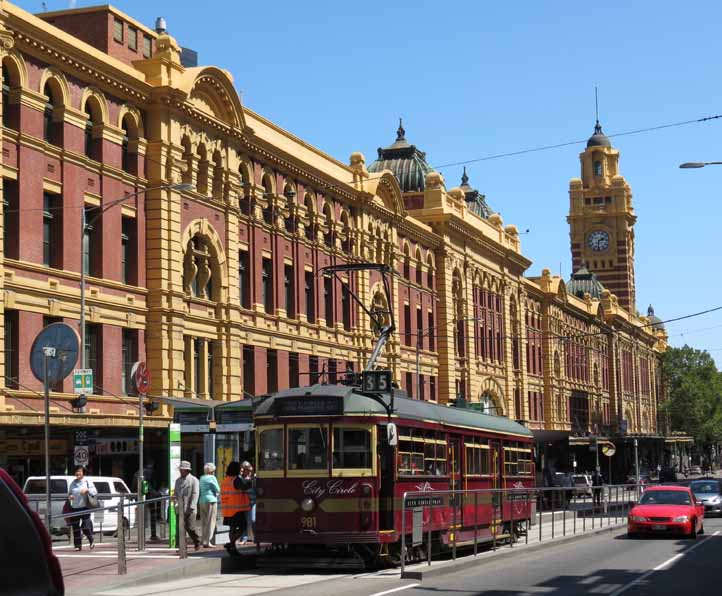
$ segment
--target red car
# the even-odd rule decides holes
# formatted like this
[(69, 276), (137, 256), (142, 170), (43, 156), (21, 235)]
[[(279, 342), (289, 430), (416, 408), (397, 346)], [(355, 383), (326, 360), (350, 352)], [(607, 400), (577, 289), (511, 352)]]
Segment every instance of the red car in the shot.
[(685, 486), (670, 486), (653, 486), (646, 489), (638, 502), (629, 513), (628, 522), (628, 537), (633, 538), (640, 535), (680, 533), (693, 539), (704, 532), (703, 524), (704, 520), (704, 507), (702, 503), (696, 500), (690, 488)]

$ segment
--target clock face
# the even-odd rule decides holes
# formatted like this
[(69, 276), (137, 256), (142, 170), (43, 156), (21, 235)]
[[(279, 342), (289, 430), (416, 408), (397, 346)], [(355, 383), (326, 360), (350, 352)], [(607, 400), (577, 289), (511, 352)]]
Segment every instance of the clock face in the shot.
[(601, 230), (596, 230), (588, 234), (586, 239), (587, 245), (590, 249), (596, 252), (601, 252), (605, 251), (609, 248), (610, 244), (609, 234), (605, 231)]

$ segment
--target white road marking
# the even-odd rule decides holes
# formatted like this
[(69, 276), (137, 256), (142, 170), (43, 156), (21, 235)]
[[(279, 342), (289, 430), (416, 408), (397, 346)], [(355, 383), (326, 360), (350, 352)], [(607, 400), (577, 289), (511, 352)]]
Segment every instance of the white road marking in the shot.
[[(686, 555), (707, 542), (706, 539), (698, 542), (689, 548), (651, 569), (639, 577), (611, 593), (610, 596), (618, 596), (632, 587), (639, 584), (656, 571), (663, 569), (674, 561)], [(720, 531), (716, 531), (711, 536), (716, 536), (720, 534)]]
[(421, 584), (415, 583), (411, 584), (384, 591), (380, 592), (370, 595), (371, 596), (382, 596), (404, 590), (416, 587)]

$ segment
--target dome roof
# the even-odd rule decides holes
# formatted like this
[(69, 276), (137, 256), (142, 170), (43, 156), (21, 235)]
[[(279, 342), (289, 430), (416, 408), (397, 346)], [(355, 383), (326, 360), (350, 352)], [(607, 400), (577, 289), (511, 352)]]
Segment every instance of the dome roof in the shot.
[(492, 211), (487, 204), (485, 200), (485, 195), (482, 194), (468, 184), (469, 179), (464, 166), (460, 189), (464, 192), (468, 209), (473, 213), (485, 219), (487, 219), (492, 213)]
[(584, 263), (572, 276), (566, 286), (567, 292), (580, 298), (584, 298), (585, 293), (590, 294), (592, 298), (600, 300), (604, 287), (597, 279), (596, 275), (588, 271)]
[(649, 305), (647, 315), (647, 317), (652, 325), (652, 329), (659, 329), (664, 330), (665, 328), (664, 324), (661, 319), (656, 316), (655, 315), (652, 305)]
[(368, 171), (372, 173), (388, 169), (394, 174), (398, 181), (402, 192), (419, 192), (424, 190), (425, 184), (425, 178), (428, 173), (433, 171), (426, 161), (426, 154), (407, 142), (405, 138), (405, 132), (400, 118), (396, 141), (387, 148), (378, 148), (378, 159), (368, 166)]
[(603, 133), (602, 128), (598, 120), (597, 119), (593, 135), (588, 139), (587, 144), (587, 148), (596, 146), (611, 147), (611, 143), (608, 137)]

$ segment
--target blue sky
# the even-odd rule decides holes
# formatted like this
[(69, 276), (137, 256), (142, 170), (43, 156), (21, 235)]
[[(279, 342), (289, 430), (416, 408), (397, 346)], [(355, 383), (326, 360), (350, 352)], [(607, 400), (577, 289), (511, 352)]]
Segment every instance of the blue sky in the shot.
[[(427, 152), (429, 164), (442, 164), (587, 138), (594, 126), (594, 85), (599, 86), (600, 118), (608, 134), (722, 114), (719, 37), (722, 26), (722, 5), (715, 2), (460, 2), (396, 1), (352, 3), (332, 1), (239, 2), (119, 1), (113, 4), (150, 27), (161, 14), (180, 44), (198, 50), (201, 64), (216, 64), (231, 71), (246, 105), (346, 163), (352, 151), (361, 150), (371, 162), (378, 148), (393, 142), (399, 116), (403, 116), (408, 140)], [(668, 319), (722, 305), (722, 285), (717, 270), (720, 255), (722, 166), (680, 171), (678, 164), (687, 161), (722, 161), (721, 120), (611, 139), (621, 153), (620, 170), (632, 187), (638, 222), (636, 226), (637, 308), (644, 313), (651, 302), (659, 317)], [(490, 206), (501, 213), (505, 222), (531, 231), (522, 237), (524, 254), (535, 262), (528, 273), (536, 276), (544, 266), (569, 277), (571, 260), (567, 222), (569, 178), (578, 176), (581, 145), (468, 164), (471, 183), (486, 195)], [(671, 343), (707, 349), (722, 365), (722, 311), (668, 325)], [(459, 184), (460, 166), (441, 169), (449, 187)], [(69, 7), (70, 1), (47, 0), (49, 11)], [(25, 10), (40, 11), (41, 1), (18, 1)], [(80, 0), (78, 6), (97, 4)]]

